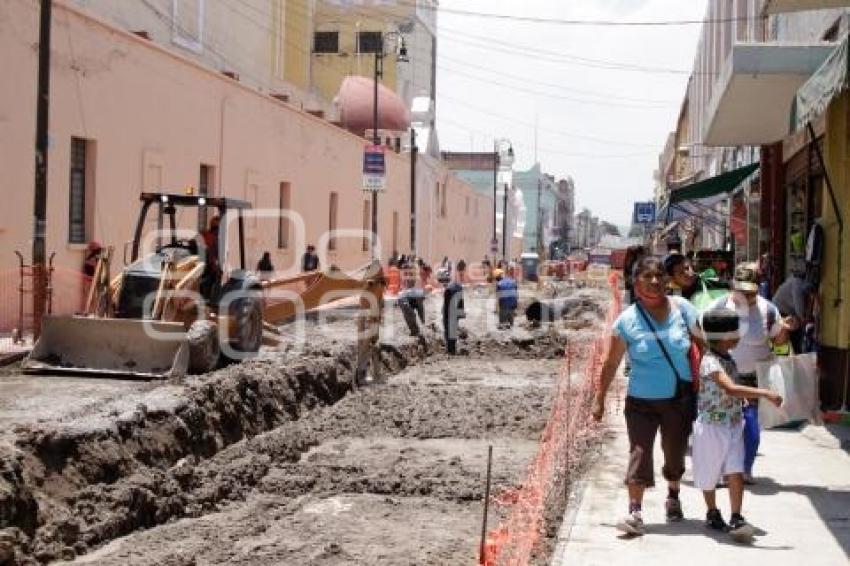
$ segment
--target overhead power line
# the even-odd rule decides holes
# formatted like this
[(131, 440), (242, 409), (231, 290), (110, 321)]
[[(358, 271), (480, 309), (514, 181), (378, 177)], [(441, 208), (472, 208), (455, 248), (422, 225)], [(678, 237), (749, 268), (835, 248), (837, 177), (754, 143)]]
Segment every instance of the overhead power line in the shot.
[[(606, 144), (636, 147), (655, 147), (655, 144), (640, 144), (579, 134), (573, 134), (565, 131), (539, 128), (541, 131), (564, 137)], [(510, 122), (532, 127), (531, 125), (525, 122), (519, 121), (514, 118), (483, 110), (477, 105), (468, 104), (461, 100), (447, 95), (442, 95), (460, 104), (488, 115), (498, 117)], [(168, 14), (164, 13), (148, 1), (144, 0), (144, 4), (148, 6), (156, 15), (160, 19), (168, 24), (177, 26), (180, 31), (187, 32)], [(231, 5), (230, 8), (233, 13), (242, 17), (269, 32), (278, 33), (260, 22), (252, 19)], [(205, 42), (202, 45), (224, 63), (235, 68), (234, 64), (218, 51)], [(267, 86), (266, 81), (245, 73), (247, 77), (257, 84)], [(303, 47), (289, 42), (293, 47), (302, 51), (306, 51)], [(586, 154), (574, 154), (574, 156), (596, 157), (596, 155)], [(239, 4), (248, 7), (252, 7), (241, 0), (234, 0)], [(559, 153), (560, 150), (546, 150), (551, 153)], [(467, 126), (462, 126), (468, 131), (474, 131)], [(613, 156), (601, 154), (597, 157)], [(624, 154), (617, 157), (626, 157)]]
[(747, 17), (708, 18), (702, 19), (641, 20), (578, 19), (556, 18), (512, 15), (461, 9), (442, 6), (430, 6), (425, 3), (417, 4), (416, 1), (397, 0), (398, 4), (425, 10), (465, 16), (509, 21), (551, 25), (617, 27), (651, 27), (684, 26), (736, 22), (737, 21), (748, 21)]

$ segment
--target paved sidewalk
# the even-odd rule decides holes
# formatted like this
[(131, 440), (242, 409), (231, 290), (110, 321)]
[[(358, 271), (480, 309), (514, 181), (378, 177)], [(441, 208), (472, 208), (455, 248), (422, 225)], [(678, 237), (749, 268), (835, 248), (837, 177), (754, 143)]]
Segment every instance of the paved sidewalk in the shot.
[[(734, 543), (728, 536), (708, 531), (703, 524), (705, 510), (701, 492), (692, 487), (691, 463), (688, 459), (681, 495), (686, 518), (682, 523), (665, 524), (663, 504), (667, 488), (660, 476), (661, 452), (656, 448), (655, 463), (658, 487), (647, 491), (644, 503), (644, 518), (648, 531), (645, 536), (630, 539), (620, 536), (614, 525), (626, 511), (627, 497), (622, 483), (628, 449), (623, 415), (609, 415), (613, 438), (606, 443), (599, 458), (577, 491), (576, 502), (566, 515), (552, 563), (557, 566), (622, 565), (695, 566), (705, 564), (755, 564), (807, 566), (850, 564), (850, 427), (833, 426), (827, 427), (806, 426), (802, 431), (763, 430), (760, 454), (755, 465), (756, 485), (747, 487), (743, 512), (750, 522), (764, 533), (749, 546)], [(728, 495), (725, 489), (718, 491), (718, 504), (728, 520)]]

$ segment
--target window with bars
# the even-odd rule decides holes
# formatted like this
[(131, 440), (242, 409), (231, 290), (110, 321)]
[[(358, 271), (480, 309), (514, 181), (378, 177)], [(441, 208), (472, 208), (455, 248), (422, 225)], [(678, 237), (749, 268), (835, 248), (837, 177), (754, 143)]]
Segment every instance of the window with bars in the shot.
[(392, 218), (392, 249), (393, 253), (397, 252), (399, 245), (398, 246), (399, 234), (399, 215), (398, 211), (393, 211)]
[[(199, 172), (198, 193), (199, 196), (210, 196), (213, 185), (213, 166), (201, 164)], [(198, 232), (206, 230), (208, 223), (208, 208), (205, 206), (198, 206)]]
[(339, 52), (339, 31), (319, 31), (314, 32), (313, 41), (313, 53), (327, 53), (331, 54)]
[(332, 251), (337, 249), (337, 242), (335, 234), (337, 229), (338, 207), (338, 193), (331, 191), (329, 199), (329, 227), (328, 250)]
[(363, 53), (380, 53), (383, 49), (383, 37), (381, 32), (366, 31), (357, 32), (357, 42), (358, 52)]
[(70, 160), (69, 199), (69, 220), (68, 243), (83, 243), (87, 242), (86, 217), (87, 154), (88, 144), (85, 139), (71, 137)]
[(447, 216), (447, 188), (446, 184), (442, 184), (442, 190), (440, 194), (440, 213), (441, 217), (446, 218)]
[(281, 182), (279, 186), (279, 207), (280, 213), (278, 227), (278, 249), (285, 249), (289, 248), (290, 242), (290, 221), (288, 214), (291, 209), (291, 186), (289, 182)]
[(365, 252), (369, 251), (371, 222), (370, 211), (370, 200), (366, 198), (363, 202), (362, 225), (363, 236), (362, 240), (361, 251)]

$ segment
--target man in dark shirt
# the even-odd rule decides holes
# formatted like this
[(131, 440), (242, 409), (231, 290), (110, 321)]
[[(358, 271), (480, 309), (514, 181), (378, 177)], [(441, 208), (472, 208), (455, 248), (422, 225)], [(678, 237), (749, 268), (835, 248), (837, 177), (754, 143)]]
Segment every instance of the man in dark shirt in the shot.
[(442, 314), (446, 346), (448, 355), (456, 355), (456, 348), (459, 331), (459, 320), (464, 317), (463, 286), (456, 280), (446, 284), (443, 296)]
[(305, 252), (302, 257), (302, 271), (307, 272), (311, 272), (319, 270), (319, 259), (315, 251), (315, 247), (312, 245), (308, 245)]
[(496, 286), (498, 302), (499, 324), (499, 329), (508, 329), (513, 326), (515, 313), (518, 305), (518, 286), (514, 278), (515, 271), (513, 266), (508, 266), (507, 272), (503, 277), (499, 278)]

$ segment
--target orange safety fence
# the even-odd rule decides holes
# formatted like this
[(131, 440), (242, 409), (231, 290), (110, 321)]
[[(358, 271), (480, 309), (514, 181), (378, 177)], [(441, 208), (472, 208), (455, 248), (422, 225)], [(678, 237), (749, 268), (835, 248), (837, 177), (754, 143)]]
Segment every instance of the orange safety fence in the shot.
[[(612, 296), (603, 329), (599, 332), (590, 349), (566, 343), (564, 360), (559, 373), (550, 414), (542, 434), (537, 453), (527, 469), (524, 478), (519, 487), (506, 490), (492, 497), (491, 501), (507, 510), (507, 516), (498, 526), (487, 533), (484, 556), (480, 557), (480, 564), (521, 566), (529, 563), (544, 533), (547, 510), (553, 507), (558, 498), (566, 500), (573, 470), (579, 469), (581, 455), (600, 429), (592, 425), (590, 412), (593, 395), (599, 381), (610, 338), (610, 328), (622, 309), (622, 301), (616, 275), (610, 279)], [(583, 378), (573, 384), (574, 372)]]

